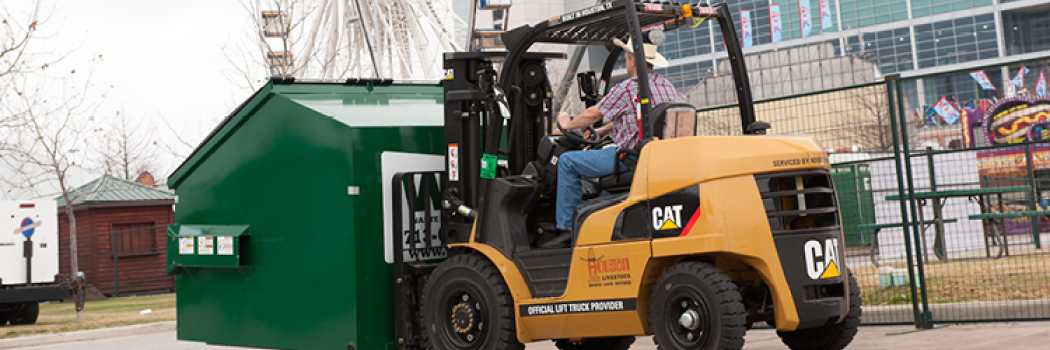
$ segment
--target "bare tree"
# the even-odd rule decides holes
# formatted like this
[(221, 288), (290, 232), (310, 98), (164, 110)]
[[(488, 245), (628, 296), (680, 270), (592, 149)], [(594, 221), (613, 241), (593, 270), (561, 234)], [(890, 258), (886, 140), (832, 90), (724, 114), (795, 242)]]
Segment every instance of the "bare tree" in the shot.
[[(36, 46), (49, 38), (40, 31), (47, 17), (40, 2), (34, 2), (28, 11), (19, 12), (0, 4), (0, 68), (0, 145), (0, 174), (8, 174), (0, 179), (8, 191), (3, 196), (37, 196), (52, 195), (57, 187), (66, 204), (65, 213), (69, 221), (70, 255), (71, 274), (79, 272), (77, 245), (76, 220), (71, 204), (77, 196), (69, 182), (71, 171), (78, 167), (77, 154), (87, 146), (94, 122), (93, 113), (104, 95), (92, 95), (91, 74), (93, 67), (102, 59), (101, 55), (89, 59), (91, 69), (79, 73), (74, 69), (59, 72), (52, 66), (66, 56), (53, 54), (51, 49)], [(82, 305), (77, 303), (78, 321)]]
[(892, 135), (888, 97), (885, 85), (877, 85), (849, 90), (849, 102), (852, 103), (853, 118), (851, 127), (845, 128), (849, 135), (858, 145), (879, 150), (887, 150), (892, 148)]
[(104, 173), (127, 180), (135, 180), (137, 176), (145, 172), (154, 173), (158, 165), (156, 161), (158, 145), (152, 127), (143, 127), (144, 119), (132, 120), (124, 113), (118, 112), (114, 119), (98, 130), (99, 135), (93, 151), (98, 157), (96, 161), (98, 170)]

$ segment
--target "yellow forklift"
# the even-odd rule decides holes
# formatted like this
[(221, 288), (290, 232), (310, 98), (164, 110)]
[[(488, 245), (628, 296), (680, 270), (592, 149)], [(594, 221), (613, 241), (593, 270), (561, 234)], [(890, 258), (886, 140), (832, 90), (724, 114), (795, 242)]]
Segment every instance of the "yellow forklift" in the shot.
[[(839, 213), (826, 152), (813, 137), (764, 135), (771, 125), (756, 120), (744, 60), (728, 6), (613, 0), (503, 33), (507, 53), (477, 52), (446, 53), (444, 67), (446, 165), (436, 191), (428, 182), (408, 200), (440, 205), (440, 229), (435, 233), (425, 224), (425, 239), (409, 246), (395, 245), (396, 332), (398, 349), (497, 350), (523, 349), (525, 343), (553, 340), (559, 349), (628, 349), (637, 336), (652, 335), (660, 350), (741, 349), (746, 331), (756, 322), (768, 323), (791, 349), (843, 349), (855, 337), (861, 314), (860, 290), (845, 263)], [(533, 44), (599, 45), (610, 50), (598, 80), (580, 95), (592, 99), (608, 92), (611, 75), (623, 49), (609, 44), (613, 39), (638, 43), (659, 43), (668, 30), (691, 30), (706, 19), (718, 20), (735, 80), (743, 136), (664, 138), (666, 119), (670, 113), (684, 113), (695, 119), (695, 107), (679, 102), (651, 106), (647, 70), (637, 70), (642, 139), (637, 154), (633, 168), (604, 178), (587, 180), (594, 185), (574, 214), (571, 247), (542, 250), (543, 232), (553, 226), (558, 155), (601, 142), (575, 129), (553, 134), (552, 94), (545, 63), (565, 55), (529, 52)], [(447, 257), (439, 262), (409, 261), (409, 250), (447, 248)], [(433, 222), (430, 210), (410, 214), (412, 222)], [(416, 186), (401, 173), (394, 180), (395, 187)], [(645, 62), (644, 50), (634, 50), (635, 62)]]

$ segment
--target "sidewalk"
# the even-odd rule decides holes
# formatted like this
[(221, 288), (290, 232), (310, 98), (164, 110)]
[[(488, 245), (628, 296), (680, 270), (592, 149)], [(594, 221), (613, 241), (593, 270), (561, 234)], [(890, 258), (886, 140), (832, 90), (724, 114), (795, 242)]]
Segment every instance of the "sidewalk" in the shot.
[(176, 321), (167, 321), (165, 322), (152, 323), (126, 326), (57, 333), (17, 337), (9, 339), (0, 339), (0, 349), (13, 349), (30, 346), (54, 344), (72, 342), (82, 342), (109, 338), (140, 335), (164, 332), (175, 332), (176, 328)]
[[(1050, 321), (962, 324), (940, 325), (936, 329), (919, 331), (910, 326), (862, 326), (857, 336), (847, 350), (899, 350), (964, 349), (1026, 350), (1047, 349), (1050, 338)], [(0, 349), (12, 349), (24, 347), (77, 342), (89, 342), (97, 340), (157, 333), (170, 333), (171, 342), (174, 342), (175, 322), (157, 323), (113, 328), (23, 337), (0, 340)], [(744, 350), (786, 350), (773, 329), (756, 329), (747, 332)], [(630, 349), (635, 350), (656, 350), (651, 337), (640, 337)], [(526, 345), (528, 350), (556, 350), (552, 341), (543, 341)], [(195, 343), (185, 343), (185, 348), (194, 348)]]

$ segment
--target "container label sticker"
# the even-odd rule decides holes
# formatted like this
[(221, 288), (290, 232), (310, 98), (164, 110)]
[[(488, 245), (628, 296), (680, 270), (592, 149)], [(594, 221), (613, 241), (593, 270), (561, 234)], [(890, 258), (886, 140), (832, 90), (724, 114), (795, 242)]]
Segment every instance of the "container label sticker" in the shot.
[(179, 255), (193, 255), (195, 251), (194, 246), (194, 237), (184, 237), (179, 239)]
[(459, 177), (458, 156), (458, 143), (450, 143), (448, 146), (448, 163), (449, 181), (458, 181)]
[(234, 255), (234, 237), (224, 236), (218, 236), (217, 239), (217, 255)]
[(207, 236), (198, 237), (198, 255), (214, 255), (214, 241), (213, 237)]

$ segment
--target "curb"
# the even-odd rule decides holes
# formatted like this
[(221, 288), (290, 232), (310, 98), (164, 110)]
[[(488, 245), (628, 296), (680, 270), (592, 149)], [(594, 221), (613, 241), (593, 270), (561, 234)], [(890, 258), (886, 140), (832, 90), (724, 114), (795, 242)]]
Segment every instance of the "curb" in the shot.
[(96, 329), (68, 332), (26, 336), (9, 339), (0, 339), (0, 349), (11, 349), (29, 346), (34, 346), (73, 342), (88, 341), (100, 339), (156, 333), (176, 331), (176, 321), (161, 322), (117, 327)]

